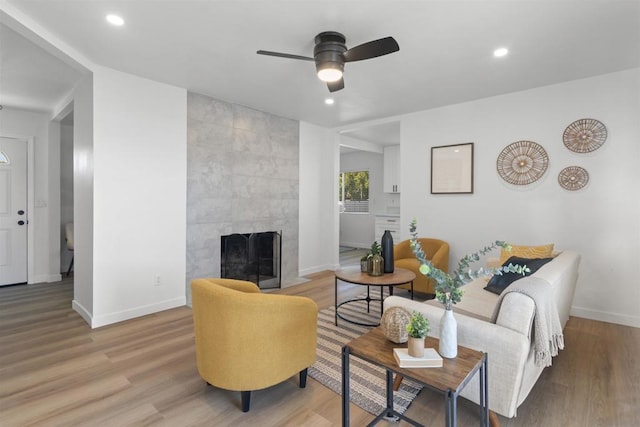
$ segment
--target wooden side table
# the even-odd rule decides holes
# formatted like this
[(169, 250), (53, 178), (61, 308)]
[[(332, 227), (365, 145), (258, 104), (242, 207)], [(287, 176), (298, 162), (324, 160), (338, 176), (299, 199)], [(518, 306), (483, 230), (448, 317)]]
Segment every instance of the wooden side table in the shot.
[[(380, 328), (378, 327), (346, 344), (342, 350), (342, 423), (344, 427), (349, 426), (349, 395), (350, 391), (349, 376), (349, 369), (350, 356), (354, 356), (386, 369), (386, 395), (387, 407), (368, 426), (374, 425), (384, 417), (397, 417), (415, 426), (422, 426), (417, 422), (395, 411), (393, 407), (393, 373), (412, 379), (430, 389), (444, 394), (445, 398), (446, 420), (446, 427), (453, 427), (457, 426), (457, 397), (474, 375), (480, 374), (480, 425), (485, 427), (489, 426), (487, 357), (486, 353), (459, 346), (457, 358), (451, 359), (443, 358), (443, 366), (439, 368), (399, 368), (393, 356), (393, 348), (398, 346), (387, 339)], [(427, 336), (426, 347), (438, 348), (438, 340)]]
[[(334, 322), (337, 327), (338, 317), (351, 323), (363, 326), (378, 326), (379, 322), (374, 324), (355, 321), (342, 316), (339, 312), (339, 308), (343, 305), (358, 301), (367, 301), (367, 312), (369, 312), (371, 301), (380, 301), (380, 312), (382, 317), (384, 299), (382, 296), (384, 287), (389, 287), (389, 295), (393, 295), (393, 287), (399, 285), (410, 283), (411, 291), (411, 299), (413, 299), (413, 282), (416, 277), (415, 273), (407, 269), (399, 268), (395, 268), (393, 273), (389, 273), (379, 276), (371, 276), (366, 273), (360, 271), (360, 267), (350, 267), (341, 269), (335, 271), (334, 294), (335, 317)], [(338, 280), (354, 284), (367, 286), (367, 296), (363, 298), (355, 298), (344, 301), (338, 304)], [(372, 298), (370, 295), (370, 287), (376, 287), (380, 288), (381, 298)]]

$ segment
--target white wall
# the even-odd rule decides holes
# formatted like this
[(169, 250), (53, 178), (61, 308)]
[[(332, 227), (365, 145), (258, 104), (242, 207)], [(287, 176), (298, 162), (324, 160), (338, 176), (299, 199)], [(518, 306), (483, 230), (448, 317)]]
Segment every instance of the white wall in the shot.
[(300, 175), (299, 186), (299, 274), (302, 276), (324, 270), (335, 269), (338, 264), (338, 244), (337, 240), (338, 228), (337, 181), (339, 154), (337, 135), (328, 129), (300, 121), (300, 148), (299, 167)]
[(49, 136), (48, 145), (47, 168), (47, 220), (46, 224), (48, 237), (48, 259), (47, 263), (52, 274), (49, 281), (56, 281), (61, 279), (60, 271), (59, 267), (60, 263), (60, 233), (59, 229), (60, 219), (60, 126), (59, 121), (51, 120), (48, 125), (48, 132)]
[[(442, 238), (451, 244), (451, 265), (455, 264), (461, 256), (495, 239), (506, 240), (515, 244), (539, 244), (553, 242), (558, 250), (573, 249), (582, 255), (580, 274), (572, 309), (574, 315), (640, 327), (640, 289), (637, 285), (637, 264), (640, 257), (640, 169), (637, 165), (640, 153), (640, 69), (636, 69), (407, 115), (402, 118), (401, 178), (403, 189), (401, 204), (402, 235), (408, 238), (408, 223), (416, 217), (420, 235)], [(429, 165), (430, 147), (465, 142), (475, 142), (475, 190), (473, 195), (430, 195), (429, 190)], [(529, 188), (515, 188), (503, 182), (496, 172), (496, 157), (505, 146), (519, 140), (531, 140), (543, 145), (550, 158), (549, 167), (544, 177)], [(577, 154), (564, 147), (562, 137), (565, 127), (579, 118), (594, 118), (604, 122), (608, 131), (607, 142), (598, 150), (589, 154)], [(560, 169), (574, 165), (583, 167), (591, 174), (587, 188), (573, 192), (562, 189), (556, 180)]]
[(74, 194), (73, 203), (74, 231), (74, 298), (72, 303), (73, 307), (84, 319), (87, 323), (92, 324), (94, 294), (93, 287), (93, 258), (94, 190), (93, 185), (94, 165), (93, 142), (93, 75), (89, 74), (76, 86), (73, 96), (74, 109), (73, 148), (73, 180)]
[(185, 304), (186, 240), (186, 90), (101, 67), (95, 67), (93, 79), (93, 159), (94, 163), (93, 198), (93, 316), (91, 324), (95, 327)]
[(66, 223), (73, 223), (73, 126), (61, 124), (60, 129), (60, 225), (58, 232), (60, 239), (60, 272), (66, 272), (72, 259), (73, 253), (67, 249), (64, 232)]
[[(0, 114), (0, 136), (33, 138), (33, 153), (29, 153), (33, 160), (33, 170), (28, 173), (34, 178), (29, 188), (33, 190), (31, 197), (35, 200), (35, 206), (29, 214), (29, 233), (33, 235), (29, 242), (32, 255), (29, 261), (29, 283), (50, 282), (60, 279), (57, 262), (54, 254), (50, 256), (50, 247), (57, 245), (57, 240), (52, 242), (49, 225), (52, 213), (51, 209), (56, 207), (55, 198), (51, 200), (51, 188), (55, 188), (55, 181), (51, 181), (49, 175), (50, 133), (50, 119), (48, 114), (21, 110), (5, 107)], [(49, 205), (53, 201), (53, 206)]]

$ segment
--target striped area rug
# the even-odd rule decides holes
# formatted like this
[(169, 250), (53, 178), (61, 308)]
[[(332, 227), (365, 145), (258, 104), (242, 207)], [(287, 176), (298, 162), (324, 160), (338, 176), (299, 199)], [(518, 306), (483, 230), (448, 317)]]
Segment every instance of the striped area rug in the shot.
[[(341, 319), (338, 320), (338, 327), (334, 325), (335, 308), (331, 307), (318, 313), (318, 331), (317, 360), (309, 369), (308, 374), (313, 378), (336, 393), (340, 395), (342, 390), (341, 357), (342, 347), (348, 342), (366, 332), (371, 328), (351, 324)], [(350, 401), (373, 415), (379, 415), (386, 407), (386, 381), (385, 370), (355, 357), (350, 357)], [(372, 304), (371, 313), (367, 313), (365, 300), (343, 305), (340, 309), (340, 314), (354, 320), (373, 323), (379, 321), (379, 303)], [(423, 387), (405, 377), (398, 391), (394, 392), (394, 409), (400, 413), (404, 413), (410, 404)]]

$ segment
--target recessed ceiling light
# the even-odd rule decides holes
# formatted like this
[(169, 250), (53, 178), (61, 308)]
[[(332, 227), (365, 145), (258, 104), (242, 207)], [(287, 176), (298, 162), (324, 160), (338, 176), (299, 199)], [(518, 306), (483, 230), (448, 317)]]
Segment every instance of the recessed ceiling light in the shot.
[(502, 57), (507, 55), (508, 53), (508, 49), (503, 47), (504, 48), (499, 48), (495, 50), (494, 49), (493, 55), (496, 57)]
[(325, 104), (329, 105), (333, 105), (335, 101), (331, 98), (327, 98), (326, 100), (325, 98)]
[(111, 24), (115, 26), (120, 26), (124, 25), (124, 19), (121, 17), (117, 15), (113, 14), (110, 14), (106, 16), (106, 20)]

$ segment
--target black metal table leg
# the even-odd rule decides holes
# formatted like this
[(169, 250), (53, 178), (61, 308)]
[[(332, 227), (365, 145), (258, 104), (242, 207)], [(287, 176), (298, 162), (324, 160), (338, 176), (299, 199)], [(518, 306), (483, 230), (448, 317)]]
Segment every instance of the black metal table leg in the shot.
[(452, 394), (451, 403), (451, 409), (452, 413), (451, 417), (452, 421), (451, 425), (452, 427), (456, 427), (457, 425), (457, 396), (456, 394)]
[(445, 426), (447, 427), (451, 427), (451, 392), (449, 389), (445, 394)]
[(371, 312), (370, 311), (370, 303), (371, 299), (370, 294), (370, 286), (367, 286), (367, 295), (366, 299), (367, 303), (367, 313)]
[(335, 326), (337, 326), (338, 316), (338, 300), (337, 296), (338, 290), (338, 279), (336, 276), (334, 283), (334, 302), (335, 312), (334, 316), (335, 316), (334, 322)]
[(489, 427), (489, 417), (488, 394), (488, 354), (485, 353), (484, 358), (482, 364), (480, 368), (480, 399), (481, 421), (481, 426), (485, 427)]
[(349, 405), (350, 400), (349, 395), (350, 391), (349, 376), (349, 348), (345, 345), (342, 350), (342, 427), (348, 427), (350, 422)]
[(394, 402), (393, 397), (393, 372), (389, 370), (386, 370), (386, 392), (387, 408), (386, 417), (389, 419), (393, 419), (395, 418), (393, 406)]

